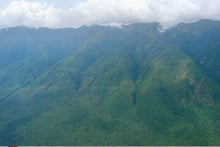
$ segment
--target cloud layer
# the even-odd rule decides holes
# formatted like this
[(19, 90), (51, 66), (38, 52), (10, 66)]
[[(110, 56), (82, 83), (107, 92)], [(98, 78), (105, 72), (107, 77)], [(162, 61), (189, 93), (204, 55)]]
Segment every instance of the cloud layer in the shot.
[(146, 23), (149, 22), (157, 22), (161, 24), (165, 29), (177, 25), (178, 23), (185, 22), (187, 23), (196, 21), (202, 19), (220, 20), (220, 0), (89, 0), (74, 4), (67, 9), (58, 8), (51, 5), (45, 2), (30, 2), (21, 0), (23, 1), (15, 1), (11, 2), (8, 6), (0, 10), (0, 28), (19, 26), (38, 27), (60, 28), (69, 27), (79, 27), (83, 25), (91, 25), (95, 24), (117, 26), (122, 24), (126, 24), (142, 22)]

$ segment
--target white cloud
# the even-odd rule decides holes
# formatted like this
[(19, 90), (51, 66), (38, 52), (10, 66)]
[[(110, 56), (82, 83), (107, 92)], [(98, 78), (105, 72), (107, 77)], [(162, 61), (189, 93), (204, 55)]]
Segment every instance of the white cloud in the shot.
[(53, 28), (74, 27), (78, 27), (84, 25), (100, 24), (101, 25), (113, 25), (126, 24), (140, 22), (157, 22), (161, 24), (164, 28), (168, 28), (182, 22), (192, 22), (196, 21), (200, 19), (209, 19), (220, 20), (220, 0), (89, 0), (74, 4), (67, 9), (55, 7), (44, 2), (13, 1), (6, 7), (0, 10), (0, 27), (9, 27), (18, 26), (22, 25), (32, 27), (48, 27)]

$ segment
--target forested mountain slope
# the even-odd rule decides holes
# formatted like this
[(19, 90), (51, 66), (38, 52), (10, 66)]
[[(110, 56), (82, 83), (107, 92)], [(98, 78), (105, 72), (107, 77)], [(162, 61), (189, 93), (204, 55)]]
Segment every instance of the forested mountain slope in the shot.
[(0, 145), (16, 144), (21, 145), (220, 145), (220, 139), (220, 83), (220, 64), (219, 60), (220, 52), (220, 22), (203, 20), (193, 24), (181, 24), (164, 32), (158, 32), (158, 24), (134, 24), (118, 28), (114, 28), (97, 26), (83, 27), (76, 29), (54, 29), (41, 28), (37, 29), (21, 27), (4, 29), (0, 30)]

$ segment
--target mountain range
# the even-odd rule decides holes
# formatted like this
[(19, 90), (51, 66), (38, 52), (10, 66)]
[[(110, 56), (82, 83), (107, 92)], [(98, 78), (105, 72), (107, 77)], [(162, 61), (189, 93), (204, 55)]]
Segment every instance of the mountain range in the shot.
[(155, 23), (142, 24), (140, 23), (122, 26), (121, 28), (98, 26), (84, 26), (76, 29), (70, 28), (59, 29), (19, 27), (0, 29), (0, 145), (220, 145), (220, 25), (220, 21), (201, 20), (194, 23), (187, 24), (183, 23), (163, 32), (159, 31), (159, 24)]

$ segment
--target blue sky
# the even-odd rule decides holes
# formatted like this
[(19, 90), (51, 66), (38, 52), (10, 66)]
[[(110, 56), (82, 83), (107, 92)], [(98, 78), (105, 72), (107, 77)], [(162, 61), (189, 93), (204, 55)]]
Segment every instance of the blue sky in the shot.
[[(84, 1), (85, 0), (27, 0), (25, 1), (32, 2), (36, 1), (39, 2), (48, 2), (46, 3), (51, 4), (55, 6), (56, 7), (68, 8), (69, 7), (74, 4)], [(4, 8), (5, 7), (13, 1), (15, 0), (0, 0), (0, 8)]]
[(167, 29), (176, 25), (180, 23), (189, 23), (197, 21), (203, 19), (220, 20), (220, 0), (0, 0), (0, 28), (19, 26), (38, 27), (60, 28), (71, 27), (77, 28), (83, 25), (93, 25), (116, 26), (121, 26), (122, 24), (141, 23), (145, 23), (156, 22), (160, 23), (163, 28)]

